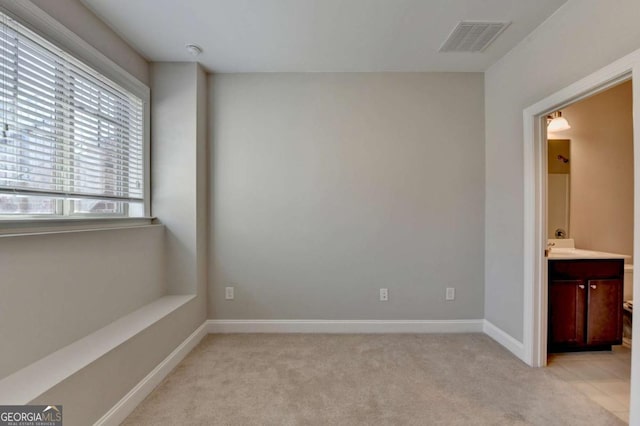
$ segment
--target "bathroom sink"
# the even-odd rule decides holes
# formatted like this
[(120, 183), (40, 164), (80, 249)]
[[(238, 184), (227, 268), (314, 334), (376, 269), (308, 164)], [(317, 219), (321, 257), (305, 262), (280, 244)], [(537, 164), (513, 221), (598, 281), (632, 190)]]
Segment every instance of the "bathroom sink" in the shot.
[(549, 256), (550, 259), (629, 259), (631, 256), (620, 254), (603, 252), (565, 247), (552, 247)]

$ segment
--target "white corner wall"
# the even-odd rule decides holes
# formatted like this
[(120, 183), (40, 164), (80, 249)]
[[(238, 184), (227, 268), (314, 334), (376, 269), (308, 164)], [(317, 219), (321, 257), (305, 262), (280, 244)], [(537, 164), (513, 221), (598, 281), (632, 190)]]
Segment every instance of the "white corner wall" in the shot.
[[(209, 299), (209, 319), (437, 320), (483, 319), (484, 153), (483, 75), (479, 73), (271, 73), (267, 74), (218, 74), (210, 76), (211, 168), (212, 201), (211, 222), (211, 273)], [(456, 301), (445, 302), (445, 287), (456, 287)], [(235, 286), (235, 301), (225, 301), (224, 286)], [(378, 299), (379, 288), (389, 288), (389, 302), (381, 303)]]
[(485, 73), (486, 154), (485, 295), (485, 318), (518, 340), (523, 340), (523, 181), (523, 110), (537, 101), (633, 51), (640, 47), (640, 26), (636, 23), (640, 12), (640, 3), (636, 0), (621, 0), (614, 3), (595, 0), (570, 0), (543, 24)]
[(152, 111), (152, 192), (153, 214), (167, 227), (166, 245), (167, 279), (169, 294), (202, 294), (206, 289), (206, 263), (207, 195), (206, 120), (206, 79), (204, 71), (195, 63), (153, 63), (151, 67)]

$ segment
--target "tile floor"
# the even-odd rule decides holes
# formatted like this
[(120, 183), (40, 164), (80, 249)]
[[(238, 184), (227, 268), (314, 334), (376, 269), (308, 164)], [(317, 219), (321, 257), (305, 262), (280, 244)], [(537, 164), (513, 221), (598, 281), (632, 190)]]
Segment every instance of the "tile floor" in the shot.
[(631, 349), (625, 346), (614, 346), (612, 351), (550, 354), (548, 358), (548, 366), (549, 370), (563, 380), (573, 385), (592, 400), (628, 423), (629, 419), (629, 407), (631, 363)]

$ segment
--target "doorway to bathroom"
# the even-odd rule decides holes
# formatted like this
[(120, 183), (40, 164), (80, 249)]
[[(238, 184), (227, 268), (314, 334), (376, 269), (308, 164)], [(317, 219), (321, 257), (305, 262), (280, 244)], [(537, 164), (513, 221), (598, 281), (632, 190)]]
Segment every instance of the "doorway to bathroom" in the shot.
[(633, 93), (631, 80), (626, 80), (547, 115), (546, 174), (547, 213), (546, 224), (548, 273), (547, 278), (547, 364), (550, 371), (626, 422), (629, 414), (631, 366), (631, 324), (633, 301), (634, 162), (633, 157)]
[[(522, 360), (535, 367), (547, 366), (548, 334), (548, 261), (545, 252), (548, 240), (547, 225), (547, 169), (548, 165), (547, 136), (548, 116), (562, 110), (630, 80), (637, 81), (640, 74), (640, 49), (524, 109), (523, 116), (524, 144), (523, 148), (524, 170), (524, 233), (523, 237), (524, 261), (524, 307), (523, 311), (524, 331), (521, 353)], [(633, 197), (633, 255), (637, 256), (640, 251), (640, 110), (640, 86), (631, 84), (633, 103), (633, 176), (634, 180)], [(637, 422), (640, 417), (640, 351), (632, 351), (629, 356), (632, 367), (629, 417), (631, 422)], [(640, 274), (636, 273), (633, 279), (633, 292), (640, 295)], [(633, 319), (636, 342), (640, 341), (638, 316)], [(568, 233), (572, 233), (571, 221), (569, 217)], [(603, 283), (593, 283), (597, 286)]]

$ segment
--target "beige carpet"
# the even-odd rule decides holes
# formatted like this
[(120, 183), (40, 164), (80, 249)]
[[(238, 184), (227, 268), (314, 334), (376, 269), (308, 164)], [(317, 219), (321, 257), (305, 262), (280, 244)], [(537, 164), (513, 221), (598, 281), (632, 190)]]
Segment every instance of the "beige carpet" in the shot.
[(209, 335), (125, 421), (125, 425), (615, 425), (624, 423), (546, 370), (529, 368), (483, 334), (431, 335), (246, 335)]

